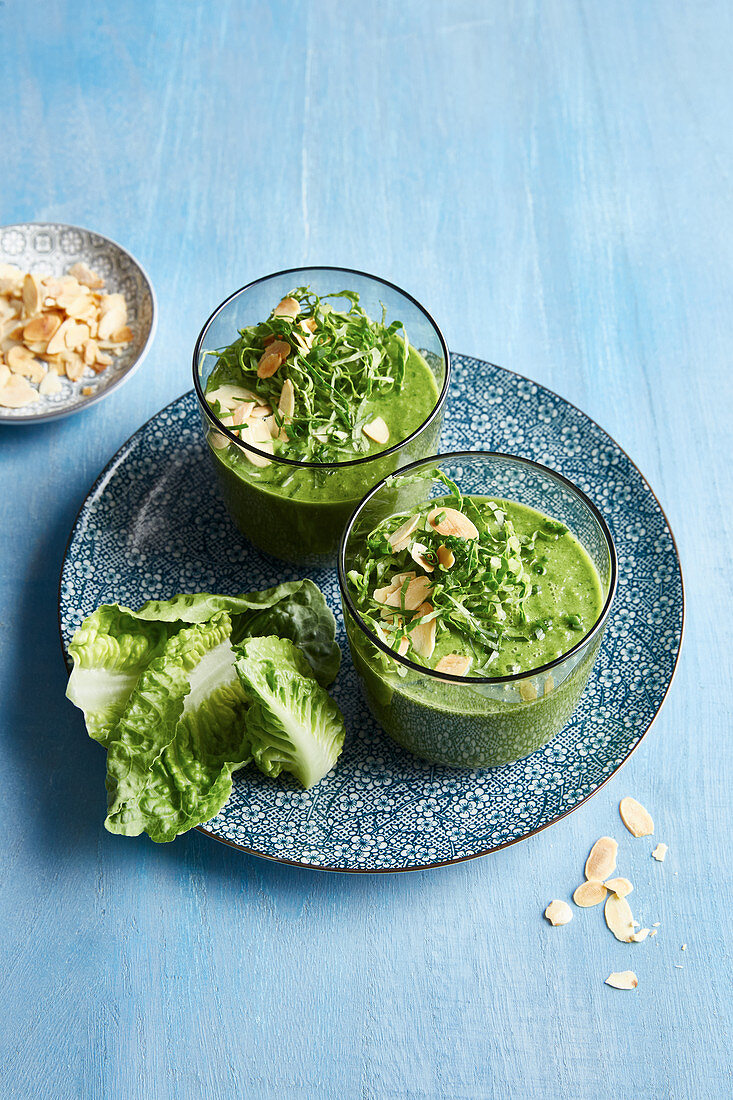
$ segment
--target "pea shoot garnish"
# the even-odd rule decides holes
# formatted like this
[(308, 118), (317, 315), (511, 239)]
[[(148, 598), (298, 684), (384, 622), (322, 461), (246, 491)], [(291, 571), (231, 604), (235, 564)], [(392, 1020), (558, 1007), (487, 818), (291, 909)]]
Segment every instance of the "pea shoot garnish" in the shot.
[[(400, 320), (387, 325), (384, 310), (381, 321), (372, 320), (363, 309), (355, 292), (344, 290), (321, 298), (307, 287), (297, 287), (275, 307), (268, 320), (241, 331), (238, 340), (216, 352), (215, 385), (206, 392), (212, 410), (247, 441), (266, 452), (317, 463), (344, 462), (389, 444), (389, 424), (369, 406), (374, 400), (401, 389), (410, 352), (409, 341)], [(255, 420), (263, 421), (270, 434), (269, 442), (261, 424), (253, 428)]]

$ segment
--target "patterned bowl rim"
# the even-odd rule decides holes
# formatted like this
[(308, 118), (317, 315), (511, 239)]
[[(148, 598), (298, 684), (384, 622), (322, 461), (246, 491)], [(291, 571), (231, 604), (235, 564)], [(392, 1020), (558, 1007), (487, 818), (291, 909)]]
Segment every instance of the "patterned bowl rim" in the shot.
[[(532, 382), (553, 398), (585, 417), (628, 461), (638, 474), (642, 483), (653, 499), (665, 522), (673, 549), (680, 581), (681, 609), (680, 633), (674, 663), (658, 707), (636, 741), (623, 758), (603, 780), (575, 804), (542, 824), (518, 836), (487, 848), (451, 859), (399, 867), (379, 868), (329, 867), (265, 853), (228, 839), (202, 825), (196, 826), (196, 831), (246, 854), (276, 863), (324, 873), (363, 875), (401, 874), (455, 865), (485, 856), (522, 842), (540, 833), (577, 810), (602, 789), (623, 767), (642, 742), (660, 713), (676, 674), (683, 645), (686, 619), (686, 605), (684, 581), (678, 547), (666, 514), (658, 498), (639, 468), (624, 449), (591, 417), (572, 402), (539, 383)], [(171, 408), (191, 393), (195, 399), (195, 391), (189, 390), (166, 404), (135, 430), (113, 455), (91, 485), (76, 514), (63, 554), (59, 576), (58, 593), (58, 625), (61, 650), (68, 672), (72, 666), (64, 640), (62, 624), (62, 587), (63, 575), (70, 547), (82, 522), (82, 515), (89, 501), (122, 458), (123, 453), (138, 436), (162, 413)], [(524, 375), (485, 360), (493, 368), (522, 381), (533, 381)], [(462, 358), (477, 358), (454, 353)]]
[[(451, 359), (444, 335), (431, 313), (412, 295), (396, 284), (373, 274), (356, 269), (324, 265), (309, 265), (280, 270), (255, 279), (236, 290), (220, 303), (205, 322), (196, 341), (193, 354), (192, 369), (194, 388), (202, 414), (212, 421), (218, 430), (241, 450), (249, 451), (278, 464), (304, 469), (310, 468), (338, 470), (360, 466), (389, 456), (403, 449), (440, 416), (446, 402), (452, 376)], [(445, 375), (438, 399), (427, 417), (410, 435), (381, 452), (342, 462), (322, 463), (275, 456), (243, 441), (217, 417), (208, 404), (199, 377), (198, 365), (203, 351), (203, 343), (211, 323), (239, 295), (260, 284), (279, 277), (306, 271), (333, 272), (348, 275), (356, 275), (390, 288), (417, 307), (426, 318), (436, 333), (444, 356), (445, 366)]]
[(68, 223), (52, 222), (23, 222), (0, 225), (0, 234), (13, 230), (46, 229), (50, 228), (74, 231), (96, 237), (126, 256), (137, 269), (142, 277), (151, 299), (151, 320), (148, 335), (136, 359), (104, 389), (70, 407), (64, 407), (44, 413), (24, 415), (4, 418), (0, 415), (0, 425), (24, 425), (42, 423), (68, 416), (88, 408), (105, 398), (131, 378), (142, 364), (148, 354), (156, 333), (158, 316), (157, 301), (153, 284), (146, 270), (133, 254), (113, 239), (93, 229)]
[[(388, 656), (412, 671), (439, 681), (471, 686), (478, 684), (506, 684), (518, 682), (532, 676), (540, 676), (562, 664), (570, 657), (583, 651), (605, 628), (616, 592), (618, 576), (617, 554), (611, 532), (601, 512), (590, 498), (566, 476), (539, 462), (506, 452), (474, 450), (440, 453), (411, 463), (388, 475), (367, 492), (355, 509), (341, 537), (337, 562), (339, 588), (342, 599), (357, 624), (370, 641)], [(589, 510), (599, 525), (609, 553), (610, 563), (610, 578), (608, 592), (599, 616), (588, 631), (566, 652), (544, 664), (521, 672), (499, 676), (463, 676), (446, 673), (437, 674), (433, 669), (420, 665), (395, 651), (371, 631), (359, 612), (349, 593), (346, 581), (346, 547), (349, 536), (360, 514), (372, 498), (390, 481), (428, 464), (437, 464), (475, 458), (498, 458), (533, 468), (561, 482), (574, 493)]]

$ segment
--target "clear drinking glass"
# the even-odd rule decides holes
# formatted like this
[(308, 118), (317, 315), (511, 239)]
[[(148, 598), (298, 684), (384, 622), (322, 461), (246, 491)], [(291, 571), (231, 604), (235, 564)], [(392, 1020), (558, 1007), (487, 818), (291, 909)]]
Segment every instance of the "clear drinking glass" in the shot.
[[(295, 268), (264, 277), (235, 292), (221, 304), (203, 326), (193, 354), (193, 379), (208, 445), (227, 508), (239, 529), (257, 546), (275, 557), (300, 564), (334, 564), (342, 530), (363, 494), (382, 477), (437, 450), (450, 375), (450, 357), (443, 336), (429, 313), (410, 295), (382, 279), (364, 273), (335, 267)], [(221, 423), (206, 403), (205, 388), (218, 357), (207, 353), (233, 343), (242, 327), (254, 325), (267, 318), (276, 304), (294, 288), (306, 285), (322, 298), (341, 290), (356, 291), (367, 314), (374, 319), (382, 318), (382, 306), (386, 308), (385, 324), (401, 320), (411, 345), (421, 352), (434, 377), (438, 398), (424, 422), (406, 438), (374, 456), (329, 465), (268, 456), (275, 469), (269, 469), (266, 482), (245, 455), (256, 451)], [(343, 308), (343, 300), (334, 299), (334, 308)]]
[[(522, 458), (492, 452), (463, 452), (436, 456), (417, 462), (380, 482), (362, 501), (344, 532), (340, 548), (338, 566), (343, 612), (352, 655), (369, 708), (388, 735), (415, 755), (438, 764), (476, 768), (513, 762), (547, 743), (566, 724), (575, 709), (592, 670), (609, 616), (617, 579), (616, 553), (608, 526), (591, 500), (565, 477), (541, 465)], [(361, 617), (349, 591), (348, 572), (356, 565), (367, 535), (383, 519), (412, 508), (430, 498), (446, 496), (446, 486), (434, 477), (438, 469), (452, 479), (464, 494), (512, 501), (532, 507), (565, 524), (585, 549), (599, 574), (605, 601), (597, 622), (567, 653), (537, 668), (499, 677), (462, 677), (436, 673), (398, 654), (378, 638)]]

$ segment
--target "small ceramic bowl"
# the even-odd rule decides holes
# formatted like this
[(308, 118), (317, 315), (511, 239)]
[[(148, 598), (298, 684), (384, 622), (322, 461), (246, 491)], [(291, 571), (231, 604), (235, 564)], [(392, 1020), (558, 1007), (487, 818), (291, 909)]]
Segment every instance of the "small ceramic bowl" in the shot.
[[(490, 452), (457, 452), (414, 463), (381, 482), (360, 503), (342, 537), (338, 565), (343, 612), (352, 657), (370, 710), (387, 734), (418, 757), (443, 765), (475, 768), (495, 766), (516, 761), (546, 744), (565, 726), (577, 705), (592, 670), (607, 623), (616, 586), (618, 563), (609, 527), (591, 500), (565, 477), (531, 460)], [(445, 496), (445, 486), (435, 477), (437, 469), (453, 480), (464, 494), (513, 501), (535, 509), (565, 524), (588, 554), (600, 578), (604, 603), (598, 619), (567, 652), (541, 666), (511, 675), (487, 677), (439, 674), (400, 655), (379, 638), (359, 614), (348, 580), (349, 571), (358, 565), (367, 534), (386, 517), (412, 509), (432, 496)]]
[[(0, 263), (12, 264), (32, 274), (62, 276), (77, 262), (82, 262), (105, 279), (104, 292), (122, 292), (126, 298), (128, 318), (127, 323), (134, 338), (102, 373), (96, 374), (88, 367), (80, 381), (72, 382), (64, 376), (60, 393), (43, 396), (32, 404), (16, 409), (0, 407), (0, 424), (21, 424), (36, 423), (63, 417), (86, 408), (105, 397), (129, 378), (142, 363), (151, 346), (157, 322), (155, 294), (149, 278), (138, 262), (115, 241), (83, 228), (59, 223), (22, 223), (0, 227)], [(83, 389), (92, 389), (90, 394), (81, 393)]]
[[(254, 545), (277, 558), (303, 565), (334, 565), (342, 531), (363, 493), (388, 473), (436, 451), (450, 378), (450, 357), (443, 337), (431, 315), (410, 295), (382, 279), (361, 272), (333, 267), (295, 268), (264, 277), (235, 292), (220, 305), (203, 326), (193, 353), (193, 379), (207, 441), (226, 506), (239, 529)], [(315, 463), (270, 455), (267, 481), (248, 459), (248, 453), (264, 455), (224, 425), (207, 404), (204, 390), (218, 359), (212, 352), (236, 341), (240, 329), (257, 324), (268, 317), (274, 306), (297, 286), (308, 286), (323, 298), (345, 289), (359, 293), (361, 305), (372, 318), (380, 318), (384, 306), (387, 324), (400, 319), (412, 345), (421, 353), (434, 377), (437, 400), (424, 421), (409, 436), (377, 454), (339, 463)]]

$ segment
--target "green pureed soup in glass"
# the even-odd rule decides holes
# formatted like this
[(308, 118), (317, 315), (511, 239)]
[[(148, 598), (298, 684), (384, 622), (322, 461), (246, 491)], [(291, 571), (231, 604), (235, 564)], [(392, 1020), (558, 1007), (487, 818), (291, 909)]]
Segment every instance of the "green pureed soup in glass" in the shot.
[[(369, 534), (347, 574), (348, 593), (364, 625), (387, 647), (406, 659), (406, 664), (395, 660), (372, 642), (345, 606), (345, 616), (353, 657), (371, 708), (391, 737), (418, 755), (438, 763), (468, 766), (492, 766), (514, 760), (535, 750), (563, 726), (575, 708), (595, 659), (601, 636), (569, 662), (556, 681), (555, 670), (536, 676), (535, 671), (568, 653), (593, 629), (603, 610), (607, 592), (588, 553), (564, 524), (516, 501), (461, 494), (456, 485), (440, 475), (450, 495), (432, 499), (381, 521)], [(486, 684), (486, 678), (518, 677), (510, 683)]]
[(215, 350), (216, 364), (205, 386), (206, 402), (219, 421), (247, 446), (236, 446), (227, 435), (210, 428), (208, 439), (228, 508), (238, 525), (257, 545), (278, 557), (301, 562), (333, 559), (342, 529), (360, 498), (370, 486), (405, 462), (434, 449), (440, 432), (440, 417), (427, 425), (415, 450), (378, 457), (412, 435), (428, 421), (439, 399), (435, 376), (421, 354), (412, 346), (399, 320), (389, 324), (371, 319), (359, 304), (359, 294), (347, 291), (320, 297), (304, 286), (292, 290), (262, 323), (242, 329), (231, 346)]

